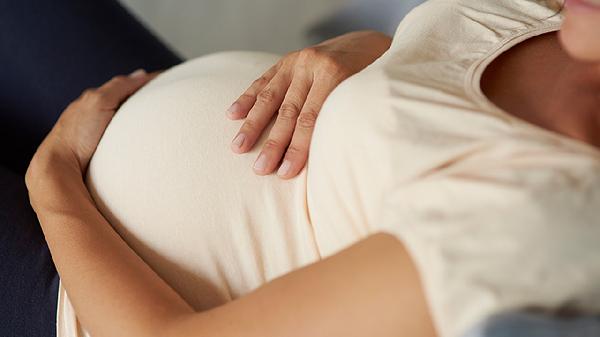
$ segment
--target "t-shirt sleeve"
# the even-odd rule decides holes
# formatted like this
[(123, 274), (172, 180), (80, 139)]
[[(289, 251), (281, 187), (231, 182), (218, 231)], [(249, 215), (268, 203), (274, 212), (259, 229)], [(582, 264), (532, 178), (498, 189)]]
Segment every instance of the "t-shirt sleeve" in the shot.
[[(500, 312), (535, 307), (551, 310), (570, 308), (599, 311), (600, 307), (600, 292), (597, 285), (600, 280), (600, 263), (596, 260), (600, 250), (600, 220), (596, 217), (600, 206), (600, 180), (597, 165), (575, 156), (563, 155), (552, 156), (523, 152), (505, 156), (502, 161), (486, 158), (466, 159), (462, 162), (409, 183), (405, 182), (392, 188), (384, 205), (380, 231), (392, 234), (405, 244), (419, 270), (433, 316), (442, 337), (457, 337), (487, 317)], [(501, 157), (497, 152), (493, 157)]]

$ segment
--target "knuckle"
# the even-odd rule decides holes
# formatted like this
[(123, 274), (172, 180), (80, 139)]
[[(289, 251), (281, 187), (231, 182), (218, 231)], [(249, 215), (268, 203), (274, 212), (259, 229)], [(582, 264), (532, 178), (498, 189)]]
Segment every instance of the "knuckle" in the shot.
[(256, 133), (258, 130), (258, 124), (255, 120), (248, 118), (247, 118), (242, 127), (242, 128), (246, 134), (251, 134), (249, 135)]
[(252, 84), (252, 86), (262, 86), (266, 85), (269, 81), (269, 79), (264, 75), (254, 81)]
[(285, 55), (282, 59), (283, 60), (289, 59), (291, 58), (295, 58), (302, 54), (302, 50), (293, 50), (295, 51), (291, 51), (286, 54)]
[(96, 89), (88, 89), (86, 90), (85, 90), (82, 96), (82, 101), (86, 103), (86, 104), (95, 105), (101, 104), (105, 101), (106, 97), (106, 94), (100, 90)]
[(301, 54), (301, 51), (291, 51), (286, 54), (278, 61), (277, 66), (280, 70), (280, 68), (290, 64), (291, 62), (292, 64), (297, 57)]
[(318, 115), (318, 113), (314, 110), (308, 110), (303, 112), (298, 116), (297, 123), (298, 127), (307, 129), (311, 129), (315, 126)]
[(310, 59), (316, 57), (318, 57), (321, 53), (318, 48), (314, 47), (308, 47), (299, 51), (299, 56), (300, 56), (305, 59)]
[(275, 93), (272, 89), (268, 88), (266, 88), (260, 92), (257, 97), (257, 100), (264, 104), (269, 104), (275, 101)]
[(92, 95), (93, 96), (96, 90), (97, 89), (89, 88), (83, 91), (80, 97), (80, 99), (85, 100), (89, 99)]
[(303, 156), (303, 154), (305, 151), (304, 149), (295, 144), (291, 144), (288, 148), (286, 152), (286, 158), (299, 158)]
[(266, 140), (264, 144), (264, 148), (267, 150), (277, 150), (281, 148), (282, 146), (280, 142), (274, 139), (270, 138)]
[(72, 102), (68, 104), (67, 109), (66, 107), (65, 111), (70, 111), (76, 109), (82, 105), (82, 101), (81, 99), (77, 99)]
[(320, 60), (323, 65), (334, 68), (339, 66), (339, 60), (333, 55), (329, 53), (324, 53), (320, 56)]
[(321, 58), (321, 63), (324, 70), (328, 73), (333, 74), (337, 74), (343, 72), (343, 67), (339, 61), (339, 60), (334, 57), (330, 55), (326, 55)]
[(122, 82), (127, 80), (126, 76), (122, 75), (117, 75), (112, 78), (113, 81), (118, 82)]
[(249, 93), (244, 93), (239, 97), (238, 101), (250, 101), (255, 99), (255, 96)]
[(341, 61), (345, 55), (337, 55), (333, 52), (327, 51), (322, 50), (317, 47), (310, 47), (302, 50), (302, 59), (307, 63), (313, 64), (315, 68), (323, 71), (327, 74), (333, 76), (337, 76), (341, 74), (346, 73), (342, 62)]
[(290, 103), (283, 103), (279, 110), (279, 115), (278, 113), (279, 118), (285, 121), (291, 121), (295, 119), (299, 114), (299, 108), (296, 104)]
[(94, 101), (97, 103), (103, 103), (107, 101), (108, 96), (106, 92), (102, 90), (97, 90), (95, 93), (94, 97)]

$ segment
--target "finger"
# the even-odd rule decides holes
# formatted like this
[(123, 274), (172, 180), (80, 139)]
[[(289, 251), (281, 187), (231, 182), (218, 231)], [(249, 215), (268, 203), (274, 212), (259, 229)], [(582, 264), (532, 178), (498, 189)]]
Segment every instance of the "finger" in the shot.
[(308, 154), (310, 146), (311, 139), (318, 115), (325, 100), (332, 90), (330, 86), (319, 81), (315, 81), (308, 95), (305, 103), (296, 121), (296, 126), (289, 147), (288, 147), (281, 165), (278, 170), (277, 175), (282, 178), (287, 179), (295, 177), (304, 167), (308, 158)]
[(267, 125), (269, 124), (273, 116), (278, 109), (282, 102), (290, 84), (289, 76), (280, 71), (257, 96), (256, 102), (248, 114), (237, 135), (232, 142), (232, 150), (236, 153), (244, 153), (250, 150), (254, 145)]
[(291, 140), (296, 125), (296, 121), (305, 102), (312, 83), (311, 79), (307, 74), (297, 73), (294, 78), (279, 109), (275, 123), (269, 134), (268, 138), (264, 145), (262, 150), (255, 163), (254, 168), (255, 172), (260, 175), (270, 174), (275, 170)]
[(254, 81), (250, 87), (235, 101), (227, 111), (227, 116), (231, 119), (240, 119), (246, 117), (248, 113), (255, 104), (257, 99), (257, 95), (267, 86), (269, 82), (273, 79), (277, 72), (278, 67), (277, 65), (272, 67), (265, 73), (261, 77)]
[(115, 109), (125, 100), (152, 79), (158, 75), (157, 73), (147, 74), (144, 70), (140, 69), (132, 73), (128, 76), (119, 75), (114, 77), (109, 81), (96, 90), (96, 95), (94, 95), (96, 102), (94, 102), (98, 108), (109, 110)]

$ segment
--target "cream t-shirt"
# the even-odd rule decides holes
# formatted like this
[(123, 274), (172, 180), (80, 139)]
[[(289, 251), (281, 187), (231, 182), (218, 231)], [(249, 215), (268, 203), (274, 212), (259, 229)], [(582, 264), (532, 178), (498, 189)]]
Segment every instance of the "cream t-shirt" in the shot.
[[(134, 250), (197, 310), (207, 309), (243, 295), (274, 278), (334, 253), (378, 231), (392, 233), (407, 246), (419, 269), (438, 332), (443, 337), (457, 337), (489, 315), (533, 306), (549, 310), (565, 308), (600, 312), (600, 264), (595, 259), (600, 250), (600, 156), (597, 149), (518, 120), (490, 103), (483, 95), (478, 84), (485, 67), (502, 52), (531, 37), (557, 30), (561, 22), (560, 6), (551, 1), (517, 0), (431, 0), (412, 12), (399, 26), (390, 50), (368, 68), (342, 83), (329, 97), (316, 124), (307, 168), (294, 180), (255, 176), (250, 168), (265, 137), (251, 153), (241, 156), (230, 153), (229, 144), (242, 122), (231, 122), (223, 116), (229, 104), (257, 77), (278, 59), (275, 55), (236, 52), (216, 54), (191, 61), (167, 71), (125, 103), (108, 128), (91, 163), (87, 183), (101, 211)], [(62, 285), (58, 310), (58, 337), (85, 336)]]

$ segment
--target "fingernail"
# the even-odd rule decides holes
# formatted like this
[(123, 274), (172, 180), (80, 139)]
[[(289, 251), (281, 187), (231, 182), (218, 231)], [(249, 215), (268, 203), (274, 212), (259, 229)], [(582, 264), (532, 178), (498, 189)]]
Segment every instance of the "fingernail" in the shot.
[(241, 147), (245, 139), (245, 135), (242, 133), (241, 133), (237, 135), (232, 142), (233, 145), (238, 148), (242, 148)]
[(233, 115), (239, 113), (240, 109), (240, 104), (236, 102), (237, 103), (233, 103), (229, 109), (227, 110), (227, 114), (229, 115)]
[(136, 70), (129, 75), (130, 78), (138, 78), (142, 77), (146, 75), (146, 71), (143, 69), (139, 69), (137, 70)]
[(290, 170), (291, 166), (291, 162), (288, 160), (284, 160), (277, 173), (278, 176), (283, 176), (287, 175)]
[(254, 169), (258, 171), (263, 171), (266, 169), (267, 163), (267, 158), (265, 154), (261, 154), (256, 161), (254, 165)]

